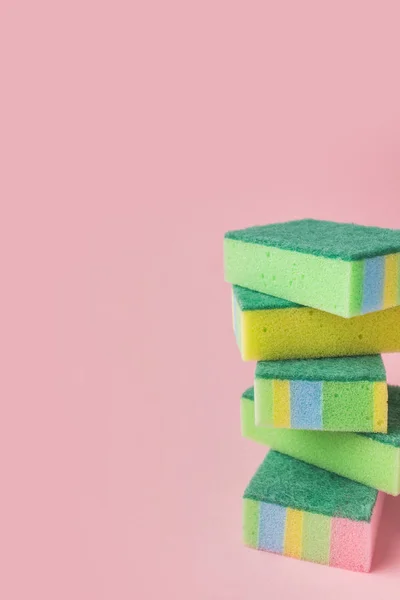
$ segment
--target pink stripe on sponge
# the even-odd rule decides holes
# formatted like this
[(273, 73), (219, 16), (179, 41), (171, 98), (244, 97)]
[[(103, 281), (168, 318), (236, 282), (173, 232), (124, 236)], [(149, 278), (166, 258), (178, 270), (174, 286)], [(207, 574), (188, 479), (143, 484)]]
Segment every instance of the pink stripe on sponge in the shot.
[(369, 550), (370, 548), (369, 538), (370, 534), (370, 524), (364, 521), (354, 521), (342, 518), (332, 518), (330, 558), (330, 565), (355, 571), (368, 571), (370, 562)]
[(377, 528), (380, 520), (383, 498), (383, 493), (378, 493), (377, 499), (370, 522), (360, 521), (354, 521), (349, 519), (339, 518), (333, 518), (331, 531), (330, 560), (329, 565), (355, 571), (366, 572), (370, 571)]

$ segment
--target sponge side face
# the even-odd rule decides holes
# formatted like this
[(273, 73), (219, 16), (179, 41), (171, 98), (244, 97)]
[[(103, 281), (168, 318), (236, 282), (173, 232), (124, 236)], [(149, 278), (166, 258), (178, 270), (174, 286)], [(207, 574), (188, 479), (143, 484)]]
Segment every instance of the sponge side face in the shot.
[(225, 278), (228, 282), (260, 292), (283, 298), (292, 302), (308, 306), (347, 318), (382, 310), (399, 304), (399, 275), (400, 253), (392, 254), (359, 260), (344, 260), (301, 253), (265, 245), (251, 243), (227, 237), (224, 244), (225, 266)]
[[(243, 506), (243, 538), (246, 545), (257, 549), (276, 553), (295, 558), (357, 571), (370, 571), (376, 528), (380, 517), (383, 495), (367, 487), (271, 451), (255, 475), (244, 493)], [(304, 508), (298, 508), (300, 502)], [(307, 503), (311, 504), (307, 511)]]
[[(225, 265), (225, 278), (228, 282), (260, 292), (283, 298), (295, 302), (349, 318), (349, 290), (354, 268), (360, 271), (359, 282), (361, 286), (361, 274), (362, 264), (360, 260), (354, 263), (294, 252), (257, 244), (251, 244), (227, 238), (224, 245)], [(361, 310), (361, 290), (359, 286), (358, 309)]]
[(346, 382), (290, 380), (288, 381), (276, 379), (256, 378), (254, 387), (255, 405), (255, 421), (257, 426), (276, 427), (311, 430), (371, 432), (387, 433), (387, 386), (385, 382), (372, 382), (368, 381)]
[(243, 395), (241, 402), (241, 421), (242, 435), (247, 438), (266, 445), (273, 449), (331, 472), (393, 495), (400, 495), (400, 447), (377, 440), (382, 438), (390, 441), (392, 434), (359, 434), (348, 432), (335, 432), (261, 427), (255, 425), (254, 397), (252, 388)]
[(243, 538), (245, 545), (252, 548), (317, 563), (359, 572), (370, 572), (375, 540), (375, 533), (380, 517), (380, 506), (383, 502), (383, 496), (380, 491), (377, 502), (377, 508), (370, 523), (326, 516), (247, 499), (243, 499)]
[(242, 309), (237, 302), (236, 314), (240, 313), (240, 324), (236, 326), (240, 331), (240, 346), (241, 355), (244, 360), (282, 360), (300, 358), (312, 358), (342, 356), (356, 356), (395, 352), (400, 351), (400, 306), (348, 319), (315, 309), (302, 307), (271, 309)]

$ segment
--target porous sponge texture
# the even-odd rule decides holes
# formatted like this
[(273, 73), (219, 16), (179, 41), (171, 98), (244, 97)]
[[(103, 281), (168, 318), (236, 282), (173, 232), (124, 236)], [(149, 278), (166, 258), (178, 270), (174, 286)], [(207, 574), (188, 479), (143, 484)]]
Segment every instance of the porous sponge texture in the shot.
[(309, 220), (276, 224), (229, 232), (225, 236), (224, 250), (225, 258), (225, 279), (231, 283), (345, 317), (351, 317), (376, 311), (398, 305), (400, 292), (399, 278), (400, 258), (400, 231)]
[[(275, 296), (284, 298), (291, 301), (346, 317), (351, 316), (349, 306), (349, 292), (351, 279), (355, 276), (353, 270), (358, 273), (358, 286), (361, 287), (362, 275), (362, 261), (354, 263), (325, 258), (247, 243), (227, 238), (224, 243), (225, 265), (225, 279), (230, 283)], [(356, 310), (361, 310), (359, 306), (354, 306), (354, 314), (358, 314)]]
[(364, 436), (380, 443), (388, 445), (400, 449), (400, 386), (394, 386), (388, 385), (388, 430), (386, 434), (376, 433), (365, 433)]
[(255, 415), (256, 425), (271, 427), (341, 431), (387, 432), (387, 387), (385, 381), (386, 376), (382, 358), (378, 355), (373, 356), (320, 359), (279, 361), (274, 362), (264, 361), (257, 364), (255, 375)]
[(271, 427), (334, 431), (387, 432), (387, 385), (383, 382), (372, 383), (367, 381), (346, 383), (340, 382), (292, 381), (261, 379), (255, 379), (255, 415), (256, 425)]
[(400, 388), (396, 386), (388, 386), (389, 398), (388, 434), (319, 431), (262, 427), (255, 425), (254, 398), (254, 391), (252, 387), (243, 394), (241, 404), (241, 419), (243, 436), (260, 443), (267, 445), (273, 449), (345, 477), (393, 495), (400, 495)]
[[(269, 299), (273, 297), (248, 290), (244, 294), (235, 287), (233, 294), (237, 301), (237, 313), (241, 315), (239, 327), (241, 342), (239, 346), (242, 358), (246, 360), (283, 360), (297, 358), (306, 358), (367, 355), (400, 351), (400, 306), (348, 319), (312, 308), (294, 307), (267, 308), (262, 301), (263, 296)], [(260, 305), (264, 308), (253, 308)], [(245, 294), (246, 302), (242, 301)]]
[(379, 520), (382, 495), (374, 490), (281, 454), (271, 451), (267, 456), (251, 481), (244, 494), (243, 507), (243, 535), (244, 543), (251, 547), (313, 562), (360, 571), (369, 571), (375, 537), (376, 522)]

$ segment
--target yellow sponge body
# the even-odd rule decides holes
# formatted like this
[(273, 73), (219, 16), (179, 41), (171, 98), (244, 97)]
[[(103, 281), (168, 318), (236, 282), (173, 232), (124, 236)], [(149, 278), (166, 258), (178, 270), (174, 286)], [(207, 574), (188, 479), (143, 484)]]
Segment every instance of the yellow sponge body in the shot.
[(244, 361), (258, 360), (271, 360), (363, 355), (396, 352), (400, 351), (400, 306), (348, 319), (312, 308), (304, 307), (284, 308), (260, 310), (241, 310), (237, 305), (237, 323), (240, 330), (236, 334), (242, 357)]

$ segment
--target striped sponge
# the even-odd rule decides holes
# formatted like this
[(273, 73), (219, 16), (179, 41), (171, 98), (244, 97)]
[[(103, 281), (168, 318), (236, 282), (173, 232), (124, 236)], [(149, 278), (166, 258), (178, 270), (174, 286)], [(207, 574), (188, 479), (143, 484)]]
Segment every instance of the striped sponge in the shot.
[(287, 428), (328, 430), (332, 431), (387, 432), (387, 389), (385, 369), (380, 355), (359, 357), (350, 357), (258, 362), (256, 367), (254, 388), (255, 404), (255, 425)]
[(276, 360), (298, 358), (313, 358), (335, 356), (347, 356), (396, 352), (400, 351), (400, 306), (348, 319), (315, 309), (295, 304), (289, 301), (246, 289), (239, 286), (233, 286), (233, 324), (236, 338), (243, 360)]
[(310, 561), (357, 571), (370, 571), (371, 563), (377, 527), (379, 523), (384, 495), (373, 489), (271, 450), (266, 457), (249, 484), (244, 494), (243, 507), (244, 543), (251, 547)]
[(386, 229), (308, 219), (297, 221), (258, 226), (226, 233), (224, 246), (225, 262), (225, 277), (228, 282), (312, 307), (344, 317), (351, 317), (391, 307), (400, 304), (399, 274), (400, 230)]
[(400, 387), (388, 385), (388, 434), (368, 433), (334, 432), (273, 428), (269, 428), (255, 425), (254, 402), (254, 391), (252, 387), (243, 394), (241, 402), (241, 423), (243, 436), (257, 442), (265, 444), (273, 449), (327, 470), (396, 496), (400, 494)]

